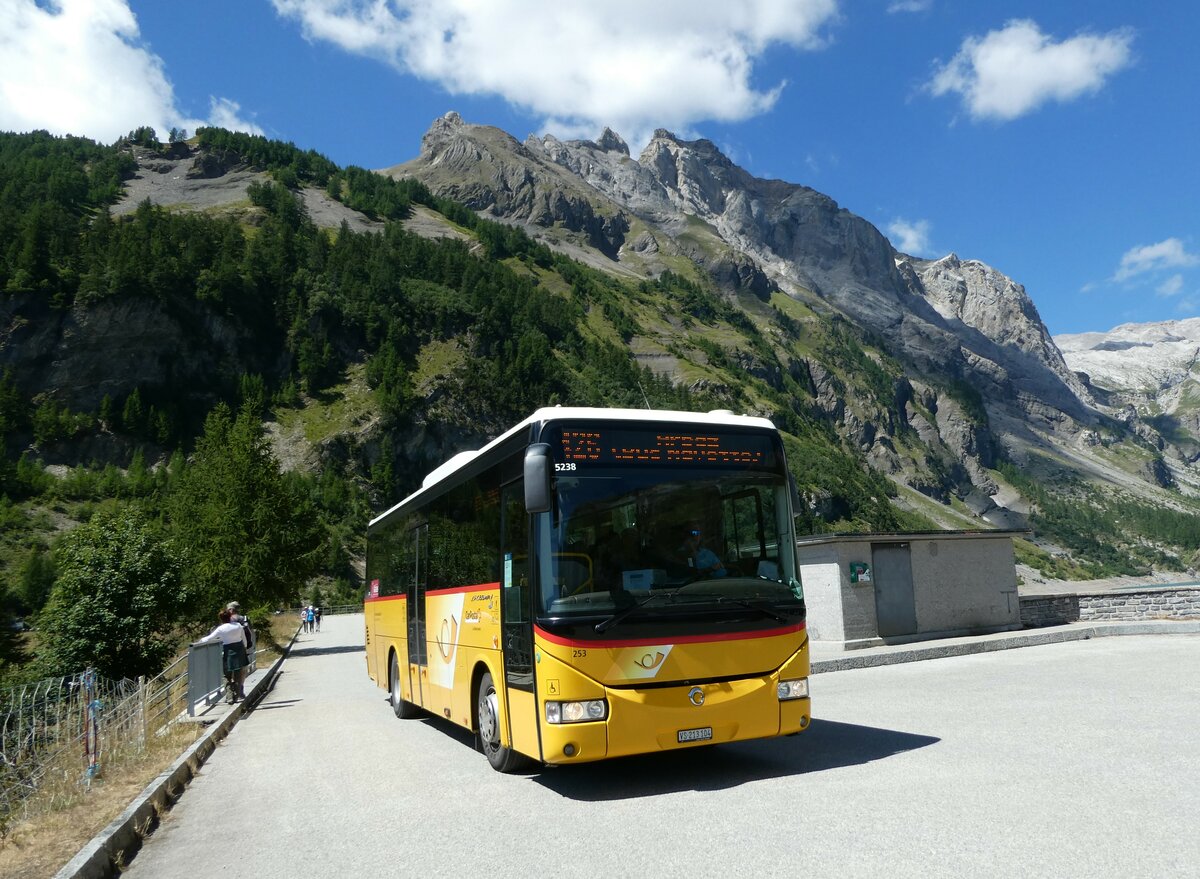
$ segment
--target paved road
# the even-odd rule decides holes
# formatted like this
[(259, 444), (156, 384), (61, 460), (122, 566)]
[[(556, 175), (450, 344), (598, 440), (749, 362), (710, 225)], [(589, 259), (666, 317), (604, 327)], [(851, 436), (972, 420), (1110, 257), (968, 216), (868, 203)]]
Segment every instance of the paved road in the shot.
[(302, 635), (273, 692), (234, 728), (124, 874), (131, 879), (242, 875), (258, 879), (359, 876), (916, 876), (1196, 876), (1200, 862), (1200, 738), (1196, 723), (1200, 701), (1200, 635), (1117, 637), (819, 675), (813, 680), (815, 725), (799, 737), (506, 776), (493, 772), (465, 734), (436, 719), (399, 721), (367, 678), (361, 644), (362, 616), (327, 617), (322, 634)]

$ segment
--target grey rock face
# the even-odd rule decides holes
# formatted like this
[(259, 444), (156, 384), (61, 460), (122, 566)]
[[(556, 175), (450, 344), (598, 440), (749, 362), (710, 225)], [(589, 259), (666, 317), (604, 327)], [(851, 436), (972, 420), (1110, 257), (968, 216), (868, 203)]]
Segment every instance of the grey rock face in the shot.
[[(615, 204), (597, 204), (586, 186), (548, 160), (546, 150), (535, 151), (495, 128), (465, 124), (457, 113), (451, 112), (435, 121), (423, 139), (420, 158), (385, 172), (393, 176), (410, 176), (424, 181), (440, 194), (462, 202), (469, 207), (501, 219), (547, 227), (559, 224), (570, 231), (582, 233), (588, 243), (610, 257), (615, 257), (629, 229), (628, 220)], [(621, 155), (619, 149), (602, 155)]]
[(223, 373), (231, 364), (242, 363), (264, 375), (279, 374), (284, 365), (277, 352), (264, 352), (253, 347), (253, 334), (198, 304), (169, 308), (159, 301), (129, 297), (76, 306), (67, 311), (53, 309), (37, 296), (23, 294), (0, 301), (0, 372), (8, 365), (21, 365), (14, 374), (21, 392), (30, 396), (49, 392), (76, 411), (95, 411), (106, 394), (117, 400), (139, 385), (149, 391), (213, 386), (222, 378), (235, 382), (237, 375)]
[(1190, 420), (1197, 410), (1197, 374), (1200, 370), (1200, 317), (1143, 324), (1124, 324), (1105, 333), (1099, 332), (1059, 335), (1055, 340), (1071, 368), (1087, 373), (1089, 383), (1111, 408), (1114, 416), (1132, 424), (1139, 413), (1153, 414), (1160, 412), (1181, 420)]

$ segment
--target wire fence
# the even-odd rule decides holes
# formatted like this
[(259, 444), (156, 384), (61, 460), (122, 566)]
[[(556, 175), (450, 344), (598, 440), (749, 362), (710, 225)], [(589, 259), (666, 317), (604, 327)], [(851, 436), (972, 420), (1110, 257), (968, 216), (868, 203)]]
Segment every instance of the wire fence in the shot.
[[(363, 613), (363, 603), (356, 604), (321, 606), (322, 613), (326, 616), (340, 614)], [(298, 613), (304, 608), (300, 607), (294, 607), (290, 609), (292, 613)]]
[(38, 803), (44, 809), (54, 808), (78, 796), (106, 765), (142, 752), (151, 736), (161, 735), (188, 711), (188, 654), (184, 654), (153, 679), (111, 681), (89, 671), (0, 691), (0, 828), (29, 816), (27, 806), (34, 793), (51, 791), (50, 801)]
[[(105, 765), (113, 765), (144, 751), (151, 737), (165, 735), (175, 723), (192, 714), (197, 706), (217, 701), (225, 683), (220, 670), (220, 652), (216, 652), (216, 673), (189, 682), (189, 659), (198, 645), (193, 645), (155, 678), (112, 681), (88, 671), (0, 691), (0, 839), (12, 822), (30, 817), (30, 803), (36, 798), (39, 812), (59, 808), (80, 796)], [(323, 608), (325, 614), (361, 612), (361, 604)], [(257, 668), (258, 652), (256, 643), (249, 652), (248, 675)], [(50, 796), (34, 798), (39, 791)]]

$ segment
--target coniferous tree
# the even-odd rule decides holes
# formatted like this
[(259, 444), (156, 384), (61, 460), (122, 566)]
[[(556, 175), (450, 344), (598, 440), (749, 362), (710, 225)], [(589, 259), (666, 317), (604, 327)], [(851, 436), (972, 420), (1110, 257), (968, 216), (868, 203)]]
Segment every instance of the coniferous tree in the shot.
[(303, 491), (281, 473), (263, 435), (262, 423), (246, 408), (235, 418), (224, 404), (219, 404), (208, 417), (191, 465), (184, 469), (168, 501), (172, 526), (187, 560), (186, 578), (193, 601), (193, 613), (205, 620), (227, 601), (237, 598), (245, 607), (282, 605), (294, 602), (304, 581), (318, 570), (324, 538), (315, 507)]

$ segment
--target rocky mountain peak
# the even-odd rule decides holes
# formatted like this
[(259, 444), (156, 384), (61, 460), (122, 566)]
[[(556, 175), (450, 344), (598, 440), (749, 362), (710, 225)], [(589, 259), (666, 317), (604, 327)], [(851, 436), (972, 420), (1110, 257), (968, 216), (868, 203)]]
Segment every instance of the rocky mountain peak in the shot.
[(1143, 324), (1123, 324), (1109, 331), (1059, 335), (1054, 338), (1070, 367), (1087, 375), (1092, 385), (1105, 393), (1111, 407), (1181, 416), (1200, 425), (1196, 403), (1198, 387), (1196, 376), (1200, 371), (1200, 317)]
[(623, 139), (609, 128), (606, 126), (596, 144), (598, 149), (604, 152), (617, 152), (626, 156), (630, 155), (629, 147)]

